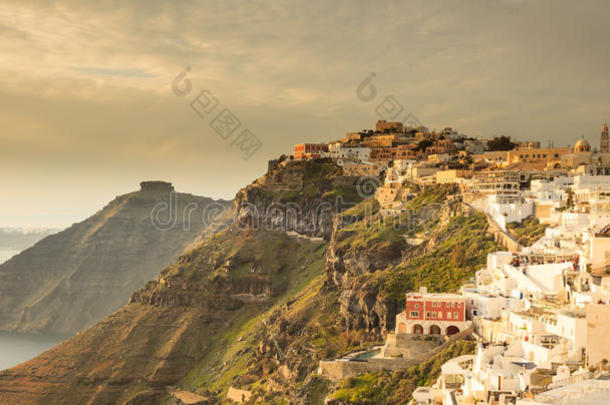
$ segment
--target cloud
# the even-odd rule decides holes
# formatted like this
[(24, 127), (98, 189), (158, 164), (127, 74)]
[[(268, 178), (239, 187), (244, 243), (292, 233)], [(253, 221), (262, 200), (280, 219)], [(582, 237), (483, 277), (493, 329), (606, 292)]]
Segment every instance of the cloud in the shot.
[[(266, 168), (266, 160), (289, 151), (293, 143), (341, 138), (344, 132), (373, 126), (376, 102), (364, 104), (355, 97), (356, 86), (373, 70), (380, 99), (391, 93), (424, 124), (434, 128), (449, 126), (476, 137), (505, 133), (520, 139), (554, 139), (556, 144), (569, 144), (582, 133), (594, 140), (602, 121), (610, 117), (610, 82), (607, 77), (610, 55), (606, 34), (610, 11), (605, 2), (534, 1), (422, 1), (399, 2), (333, 1), (142, 1), (4, 1), (0, 6), (0, 124), (4, 129), (1, 136), (0, 169), (29, 173), (23, 187), (43, 187), (74, 171), (83, 175), (64, 185), (79, 188), (83, 182), (100, 181), (109, 191), (118, 176), (133, 181), (170, 174), (197, 193), (227, 197)], [(264, 142), (262, 150), (246, 163), (189, 108), (190, 99), (201, 89), (210, 89), (224, 107), (229, 109)], [(188, 65), (194, 93), (181, 99), (170, 90), (171, 81)]]
[(141, 69), (117, 69), (94, 67), (75, 67), (74, 70), (83, 73), (91, 75), (111, 76), (126, 77), (131, 77), (146, 78), (155, 77), (155, 75), (147, 72)]

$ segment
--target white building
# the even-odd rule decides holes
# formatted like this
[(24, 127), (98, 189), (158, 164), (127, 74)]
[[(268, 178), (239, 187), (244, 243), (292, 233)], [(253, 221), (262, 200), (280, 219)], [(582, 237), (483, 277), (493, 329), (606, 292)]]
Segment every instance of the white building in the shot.
[(329, 144), (328, 143), (328, 148), (327, 157), (338, 159), (350, 159), (362, 161), (369, 161), (370, 159), (371, 149), (367, 147), (345, 145), (340, 142), (334, 142)]

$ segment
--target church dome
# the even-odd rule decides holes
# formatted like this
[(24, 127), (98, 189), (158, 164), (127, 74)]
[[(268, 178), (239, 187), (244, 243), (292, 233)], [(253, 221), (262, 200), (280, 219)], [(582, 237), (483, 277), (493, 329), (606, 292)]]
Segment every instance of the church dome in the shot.
[(590, 152), (591, 150), (591, 146), (589, 142), (583, 137), (582, 138), (578, 140), (574, 146), (574, 152)]

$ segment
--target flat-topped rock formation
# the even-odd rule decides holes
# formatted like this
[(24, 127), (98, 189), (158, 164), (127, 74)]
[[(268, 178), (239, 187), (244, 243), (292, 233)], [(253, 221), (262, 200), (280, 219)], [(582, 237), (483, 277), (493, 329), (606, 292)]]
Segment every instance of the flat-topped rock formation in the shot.
[(162, 269), (177, 259), (181, 251), (203, 231), (212, 214), (228, 207), (230, 203), (181, 193), (171, 193), (174, 189), (170, 182), (146, 181), (141, 183), (141, 190), (117, 197), (93, 216), (58, 233), (47, 237), (0, 266), (0, 330), (31, 332), (73, 333), (95, 323), (127, 303), (131, 293), (157, 276)]

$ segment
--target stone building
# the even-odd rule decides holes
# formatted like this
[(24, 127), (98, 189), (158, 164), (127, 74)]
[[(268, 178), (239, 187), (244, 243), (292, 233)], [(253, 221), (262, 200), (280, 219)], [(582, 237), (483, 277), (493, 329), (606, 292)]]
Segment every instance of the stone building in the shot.
[(376, 131), (379, 132), (383, 133), (387, 131), (388, 132), (396, 132), (403, 133), (404, 131), (404, 127), (402, 123), (400, 122), (389, 122), (385, 120), (378, 120), (376, 124)]

